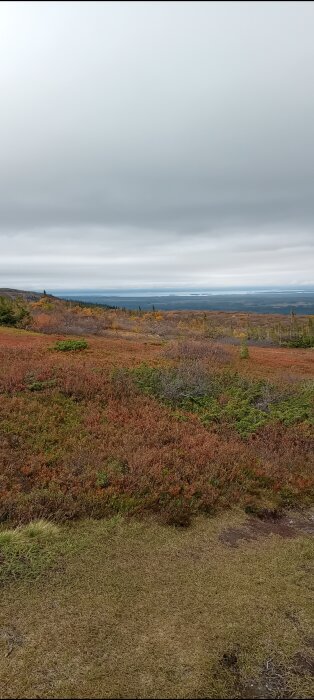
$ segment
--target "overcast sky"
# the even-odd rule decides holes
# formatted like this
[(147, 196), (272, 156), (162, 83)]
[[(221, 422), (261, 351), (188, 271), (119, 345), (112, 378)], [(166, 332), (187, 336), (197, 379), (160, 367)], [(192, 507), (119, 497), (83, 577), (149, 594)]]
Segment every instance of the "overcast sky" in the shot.
[(152, 287), (224, 287), (305, 285), (314, 283), (314, 4), (310, 2), (24, 2), (0, 2), (0, 285), (30, 289)]

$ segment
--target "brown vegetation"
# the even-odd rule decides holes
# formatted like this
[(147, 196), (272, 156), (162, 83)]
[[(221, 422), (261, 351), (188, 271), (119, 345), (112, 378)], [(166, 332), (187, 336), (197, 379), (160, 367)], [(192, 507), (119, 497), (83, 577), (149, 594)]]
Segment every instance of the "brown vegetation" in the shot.
[[(63, 337), (2, 328), (0, 336), (0, 455), (2, 467), (0, 478), (0, 516), (3, 521), (22, 522), (41, 517), (53, 517), (60, 520), (89, 516), (101, 517), (120, 512), (132, 514), (156, 513), (177, 525), (189, 522), (191, 515), (201, 512), (211, 512), (239, 502), (243, 507), (282, 506), (309, 502), (312, 485), (312, 429), (298, 392), (312, 365), (312, 350), (251, 348), (249, 359), (244, 363), (239, 360), (238, 349), (221, 347), (210, 340), (181, 340), (161, 345), (140, 337), (136, 340), (89, 337), (87, 351), (65, 353), (54, 350), (55, 341)], [(266, 384), (258, 399), (254, 399), (254, 378), (271, 374), (278, 385), (273, 395)], [(270, 418), (278, 400), (283, 402), (283, 418)], [(288, 358), (294, 373), (291, 381), (282, 375)], [(154, 381), (158, 377), (158, 394), (152, 395), (147, 381)], [(249, 406), (245, 397), (248, 390), (253, 397)], [(223, 382), (218, 392), (216, 385), (225, 375)], [(140, 374), (132, 373), (137, 367)]]

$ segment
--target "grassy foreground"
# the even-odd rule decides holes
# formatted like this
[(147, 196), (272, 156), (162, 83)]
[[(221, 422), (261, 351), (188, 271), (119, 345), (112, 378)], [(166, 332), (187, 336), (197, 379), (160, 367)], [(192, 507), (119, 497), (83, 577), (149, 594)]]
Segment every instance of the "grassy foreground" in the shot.
[(312, 542), (306, 531), (259, 532), (254, 539), (242, 539), (244, 522), (248, 532), (252, 526), (243, 513), (231, 511), (214, 518), (197, 517), (189, 529), (170, 528), (152, 520), (141, 522), (124, 520), (120, 515), (110, 520), (89, 520), (67, 525), (37, 524), (0, 532), (2, 563), (0, 633), (0, 698), (171, 698), (309, 698), (313, 696), (313, 660), (311, 563), (313, 552)]

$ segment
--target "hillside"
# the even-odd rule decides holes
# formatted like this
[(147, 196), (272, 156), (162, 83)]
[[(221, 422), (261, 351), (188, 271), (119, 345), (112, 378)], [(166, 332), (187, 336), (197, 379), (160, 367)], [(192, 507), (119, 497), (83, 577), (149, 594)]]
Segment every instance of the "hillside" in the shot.
[(129, 331), (127, 338), (119, 337), (119, 329), (109, 328), (106, 336), (87, 336), (86, 349), (75, 350), (77, 341), (60, 334), (44, 334), (2, 327), (0, 331), (0, 401), (2, 476), (0, 511), (2, 519), (17, 522), (41, 516), (63, 518), (91, 515), (103, 516), (122, 511), (132, 513), (159, 512), (169, 519), (179, 517), (190, 519), (193, 513), (212, 511), (236, 502), (250, 509), (275, 509), (308, 501), (312, 480), (311, 427), (313, 419), (313, 350), (294, 348), (226, 346), (213, 339), (188, 335), (166, 340), (143, 332)]
[[(85, 306), (44, 297), (23, 303), (28, 313), (13, 325), (0, 327), (0, 584), (2, 591), (0, 626), (0, 697), (245, 698), (312, 697), (311, 578), (313, 511), (313, 348), (287, 347), (294, 338), (309, 338), (310, 320), (282, 317), (174, 312), (139, 313)], [(19, 300), (11, 307), (21, 312)]]
[[(210, 339), (230, 344), (248, 343), (246, 344), (310, 347), (314, 346), (314, 317), (309, 315), (284, 314), (238, 313), (226, 311), (152, 311), (134, 310), (85, 302), (63, 300), (51, 295), (43, 295), (31, 292), (1, 289), (0, 293), (0, 322), (6, 324), (6, 317), (11, 317), (10, 325), (45, 333), (60, 333), (80, 336), (85, 334), (112, 337), (131, 338), (135, 336), (144, 338), (149, 337), (166, 340), (179, 338)], [(3, 309), (4, 321), (1, 315)]]
[(0, 288), (0, 297), (8, 298), (13, 300), (16, 299), (21, 299), (27, 301), (37, 301), (44, 295), (36, 292), (21, 290), (6, 288)]

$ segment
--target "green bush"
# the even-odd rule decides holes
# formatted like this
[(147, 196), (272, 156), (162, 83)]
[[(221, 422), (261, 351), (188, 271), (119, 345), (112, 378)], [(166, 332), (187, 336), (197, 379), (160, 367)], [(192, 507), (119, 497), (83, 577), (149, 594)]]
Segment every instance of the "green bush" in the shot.
[(126, 474), (128, 471), (128, 465), (126, 460), (122, 460), (114, 457), (111, 457), (106, 460), (106, 465), (107, 469), (109, 469), (112, 474)]
[(176, 368), (156, 368), (143, 365), (131, 371), (138, 387), (144, 394), (151, 394), (177, 411), (181, 410), (197, 413), (204, 425), (229, 423), (244, 439), (267, 423), (279, 421), (287, 425), (304, 421), (313, 422), (313, 387), (312, 383), (297, 387), (284, 386), (279, 388), (264, 380), (256, 381), (227, 370), (220, 373), (210, 374), (196, 362), (182, 364)]
[(132, 372), (137, 386), (143, 393), (154, 395), (163, 400), (172, 404), (181, 404), (187, 401), (195, 399), (212, 394), (214, 389), (214, 381), (212, 376), (199, 360), (188, 360), (180, 362), (179, 367), (154, 368), (143, 364), (138, 367)]
[(313, 348), (314, 346), (314, 336), (306, 335), (301, 335), (298, 337), (292, 338), (292, 339), (282, 343), (282, 345), (292, 348)]
[(97, 475), (96, 484), (98, 487), (102, 488), (106, 488), (110, 483), (110, 479), (108, 474), (104, 471), (99, 471)]
[(60, 351), (79, 351), (88, 348), (88, 344), (86, 340), (82, 339), (83, 340), (69, 340), (57, 341), (55, 344), (54, 349)]
[(29, 313), (25, 307), (18, 302), (8, 298), (4, 297), (0, 297), (0, 325), (13, 326), (17, 326), (29, 318)]

